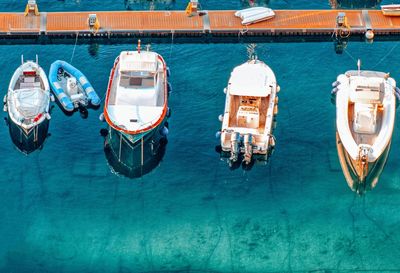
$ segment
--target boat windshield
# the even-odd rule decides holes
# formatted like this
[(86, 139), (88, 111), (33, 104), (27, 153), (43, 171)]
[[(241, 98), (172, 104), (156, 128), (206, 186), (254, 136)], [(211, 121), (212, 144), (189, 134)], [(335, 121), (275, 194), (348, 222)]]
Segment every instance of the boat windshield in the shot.
[(153, 88), (155, 84), (156, 80), (156, 74), (154, 73), (145, 72), (129, 71), (124, 71), (122, 72), (121, 73), (120, 82), (119, 84), (121, 87), (134, 89)]

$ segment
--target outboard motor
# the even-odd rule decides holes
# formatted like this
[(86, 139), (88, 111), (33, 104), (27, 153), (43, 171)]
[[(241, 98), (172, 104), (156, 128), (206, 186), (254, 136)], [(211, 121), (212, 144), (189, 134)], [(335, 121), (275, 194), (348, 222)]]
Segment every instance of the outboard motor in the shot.
[(237, 132), (233, 132), (231, 135), (231, 152), (230, 161), (232, 162), (236, 162), (238, 159), (239, 154), (240, 150), (239, 144), (240, 140), (240, 134)]
[(248, 165), (249, 164), (251, 163), (253, 151), (252, 142), (252, 136), (251, 134), (247, 134), (245, 135), (244, 136), (244, 157), (243, 162)]

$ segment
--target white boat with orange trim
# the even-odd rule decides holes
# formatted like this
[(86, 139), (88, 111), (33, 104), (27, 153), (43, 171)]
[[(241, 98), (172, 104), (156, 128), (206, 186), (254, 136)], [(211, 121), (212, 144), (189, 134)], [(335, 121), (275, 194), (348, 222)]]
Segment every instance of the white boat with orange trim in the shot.
[[(119, 161), (127, 161), (126, 165), (130, 165), (133, 155), (127, 155), (127, 151), (132, 150), (140, 143), (142, 148), (142, 157), (143, 155), (143, 144), (150, 140), (157, 144), (161, 138), (165, 138), (168, 131), (166, 127), (166, 120), (169, 115), (168, 100), (168, 91), (167, 66), (162, 56), (155, 52), (149, 50), (141, 51), (139, 42), (138, 51), (122, 51), (115, 61), (110, 76), (104, 109), (104, 117), (110, 127), (106, 145), (110, 146)], [(125, 154), (128, 158), (123, 158)]]
[(381, 5), (381, 10), (384, 15), (389, 16), (400, 16), (400, 4), (390, 4), (388, 5)]
[(231, 166), (237, 162), (242, 161), (245, 165), (249, 165), (253, 160), (253, 155), (266, 161), (276, 143), (273, 135), (274, 119), (277, 112), (277, 108), (279, 87), (274, 73), (268, 65), (254, 57), (245, 63), (235, 67), (231, 74), (228, 85), (224, 90), (226, 94), (225, 109), (224, 114), (219, 117), (222, 122), (222, 128), (220, 133), (220, 137), (222, 153), (230, 156), (229, 161)]
[(347, 182), (350, 188), (360, 194), (376, 186), (377, 182), (385, 164), (389, 152), (394, 125), (396, 105), (396, 81), (386, 73), (373, 71), (352, 70), (338, 76), (336, 81), (333, 84), (333, 91), (336, 95), (336, 106), (337, 146), (340, 163), (344, 173)]

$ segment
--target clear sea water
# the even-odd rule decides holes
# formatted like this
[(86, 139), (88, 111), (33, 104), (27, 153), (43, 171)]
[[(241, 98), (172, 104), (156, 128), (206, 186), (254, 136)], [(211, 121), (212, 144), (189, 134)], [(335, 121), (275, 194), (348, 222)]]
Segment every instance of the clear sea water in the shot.
[[(335, 142), (335, 108), (330, 101), (331, 82), (342, 72), (356, 68), (356, 59), (361, 58), (363, 68), (390, 72), (400, 82), (400, 42), (376, 42), (372, 44), (350, 42), (345, 53), (336, 55), (332, 43), (279, 43), (257, 44), (258, 57), (268, 63), (275, 72), (281, 87), (275, 151), (268, 165), (255, 165), (251, 171), (231, 170), (215, 151), (215, 132), (221, 127), (217, 116), (223, 111), (225, 95), (222, 91), (233, 68), (247, 59), (246, 44), (153, 44), (152, 48), (164, 56), (172, 72), (171, 81), (173, 89), (169, 104), (173, 111), (170, 121), (169, 140), (164, 158), (154, 170), (141, 178), (131, 179), (113, 173), (107, 163), (103, 149), (103, 139), (98, 133), (107, 126), (98, 119), (101, 110), (91, 111), (85, 121), (77, 114), (67, 118), (56, 105), (53, 111), (48, 138), (43, 149), (26, 156), (17, 151), (12, 144), (6, 126), (0, 126), (0, 272), (400, 272), (400, 145), (400, 125), (396, 123), (391, 152), (377, 187), (363, 196), (357, 196), (347, 186), (337, 158)], [(47, 70), (55, 59), (71, 60), (74, 45), (0, 45), (0, 59), (2, 90), (5, 95), (11, 75), (19, 64), (21, 53), (32, 60), (37, 53), (41, 65)], [(100, 96), (104, 97), (110, 69), (118, 53), (134, 46), (133, 45), (99, 45), (97, 55), (89, 45), (77, 45), (72, 63), (89, 77)], [(48, 1), (39, 1), (41, 10), (53, 11), (72, 10), (121, 10), (126, 8), (124, 1)], [(328, 1), (284, 1), (270, 0), (270, 7), (296, 9), (329, 8)], [(206, 9), (239, 9), (244, 1), (200, 1)], [(0, 0), (1, 11), (22, 11), (26, 2), (20, 0)], [(186, 3), (176, 1), (166, 6), (175, 9), (183, 9)], [(142, 9), (150, 4), (145, 0)]]

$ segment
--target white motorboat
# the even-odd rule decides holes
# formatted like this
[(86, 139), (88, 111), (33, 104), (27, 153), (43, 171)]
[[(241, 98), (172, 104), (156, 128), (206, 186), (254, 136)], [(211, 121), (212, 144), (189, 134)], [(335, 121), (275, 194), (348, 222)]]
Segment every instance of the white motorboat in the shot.
[[(166, 138), (168, 131), (166, 121), (169, 115), (168, 100), (169, 85), (167, 75), (168, 70), (165, 62), (161, 55), (155, 52), (149, 50), (145, 51), (140, 51), (140, 43), (137, 51), (122, 51), (116, 59), (112, 68), (109, 81), (104, 109), (104, 117), (110, 127), (106, 143), (109, 147), (118, 161), (123, 162), (126, 167), (134, 165), (137, 160), (134, 158), (140, 153), (141, 157), (140, 161), (142, 165), (146, 160), (143, 156), (146, 144), (150, 142), (153, 152), (158, 149), (160, 141)], [(138, 146), (139, 150), (134, 156), (134, 152)]]
[(267, 20), (272, 18), (276, 15), (272, 9), (263, 7), (251, 7), (253, 8), (249, 8), (242, 10), (236, 11), (235, 14), (236, 17), (240, 17), (242, 20), (242, 25), (248, 25), (259, 22)]
[(384, 15), (389, 16), (400, 16), (400, 4), (390, 4), (388, 5), (381, 5), (381, 10)]
[(231, 164), (238, 162), (241, 156), (244, 155), (242, 161), (246, 164), (250, 164), (254, 155), (265, 160), (267, 160), (275, 144), (275, 140), (272, 134), (274, 123), (274, 117), (277, 113), (277, 104), (278, 100), (277, 93), (279, 90), (274, 73), (271, 68), (261, 61), (256, 59), (251, 59), (245, 63), (236, 67), (232, 72), (227, 86), (224, 90), (226, 94), (225, 110), (223, 116), (220, 118), (222, 122), (221, 136), (220, 136), (222, 152), (230, 156), (229, 160)]
[(395, 80), (386, 73), (373, 71), (352, 70), (340, 75), (333, 84), (334, 88), (333, 92), (336, 93), (336, 107), (337, 145), (340, 163), (349, 187), (360, 194), (376, 186), (376, 184), (385, 164), (390, 147), (395, 118), (396, 102), (395, 94), (396, 84)]
[(24, 153), (29, 153), (42, 146), (43, 143), (47, 136), (50, 117), (49, 111), (50, 95), (50, 90), (48, 80), (45, 72), (39, 65), (36, 57), (36, 62), (30, 61), (24, 62), (22, 56), (22, 65), (16, 69), (11, 79), (7, 94), (4, 99), (5, 106), (4, 110), (8, 112), (8, 123), (11, 137), (15, 145)]

